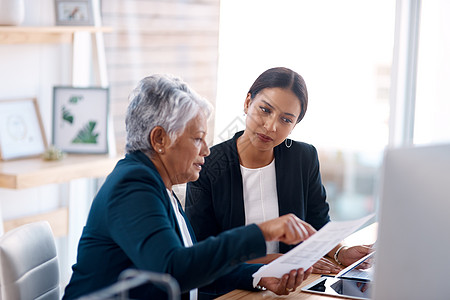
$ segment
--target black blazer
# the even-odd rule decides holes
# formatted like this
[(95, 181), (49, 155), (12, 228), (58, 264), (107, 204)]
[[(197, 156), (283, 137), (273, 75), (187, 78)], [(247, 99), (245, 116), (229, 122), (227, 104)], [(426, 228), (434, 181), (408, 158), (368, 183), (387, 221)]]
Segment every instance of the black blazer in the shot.
[[(212, 147), (210, 156), (206, 157), (205, 162), (198, 180), (187, 184), (185, 211), (190, 220), (198, 240), (203, 240), (210, 236), (214, 236), (226, 230), (240, 226), (245, 225), (245, 216), (242, 179), (236, 143), (238, 137), (242, 135), (243, 131), (235, 134), (233, 138)], [(321, 180), (317, 151), (313, 145), (300, 142), (292, 141), (292, 146), (288, 149), (283, 142), (274, 149), (276, 176), (276, 184), (280, 216), (289, 213), (293, 213), (303, 220), (311, 224), (314, 228), (319, 229), (329, 221), (329, 206), (326, 200), (326, 192)], [(285, 253), (293, 247), (280, 243), (280, 252)]]

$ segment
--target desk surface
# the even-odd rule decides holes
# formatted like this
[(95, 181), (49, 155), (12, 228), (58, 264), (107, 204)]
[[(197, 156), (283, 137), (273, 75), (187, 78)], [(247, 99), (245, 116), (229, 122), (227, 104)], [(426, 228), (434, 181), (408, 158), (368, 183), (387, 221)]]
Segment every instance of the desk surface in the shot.
[(242, 290), (235, 290), (224, 295), (216, 299), (219, 300), (236, 300), (240, 299), (242, 300), (279, 299), (302, 299), (313, 300), (340, 299), (335, 297), (330, 296), (326, 296), (310, 293), (302, 292), (301, 287), (311, 283), (317, 279), (320, 278), (320, 274), (311, 274), (302, 284), (297, 290), (285, 296), (278, 296), (270, 291), (258, 292), (253, 292)]
[[(330, 296), (320, 295), (301, 291), (301, 288), (320, 278), (321, 274), (311, 274), (301, 285), (297, 290), (285, 296), (278, 296), (270, 291), (258, 292), (254, 292), (243, 290), (234, 290), (216, 299), (219, 300), (235, 300), (239, 299), (244, 300), (258, 300), (262, 299), (266, 300), (271, 299), (293, 299), (314, 300), (343, 299)], [(344, 245), (371, 244), (376, 241), (378, 224), (374, 223), (354, 233), (344, 240)]]

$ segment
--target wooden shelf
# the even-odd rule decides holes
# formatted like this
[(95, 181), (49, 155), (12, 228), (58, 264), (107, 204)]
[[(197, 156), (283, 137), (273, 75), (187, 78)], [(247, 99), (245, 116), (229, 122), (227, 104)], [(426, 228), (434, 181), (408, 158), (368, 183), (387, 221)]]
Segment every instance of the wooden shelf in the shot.
[(115, 157), (110, 157), (107, 155), (94, 155), (70, 154), (61, 161), (46, 161), (40, 158), (31, 158), (9, 161), (0, 162), (0, 188), (17, 189), (36, 187), (41, 185), (67, 182), (74, 179), (103, 177), (108, 175), (112, 170), (117, 162), (121, 158)]
[(29, 223), (41, 221), (48, 221), (52, 229), (54, 237), (62, 237), (68, 235), (69, 212), (67, 207), (63, 207), (52, 211), (40, 214), (18, 218), (10, 220), (3, 221), (4, 232), (7, 232), (13, 229)]
[(85, 32), (94, 33), (101, 32), (103, 33), (108, 32), (112, 32), (112, 28), (108, 27), (84, 26), (0, 26), (0, 44), (31, 44), (54, 43), (71, 43), (73, 39), (73, 34), (77, 32)]

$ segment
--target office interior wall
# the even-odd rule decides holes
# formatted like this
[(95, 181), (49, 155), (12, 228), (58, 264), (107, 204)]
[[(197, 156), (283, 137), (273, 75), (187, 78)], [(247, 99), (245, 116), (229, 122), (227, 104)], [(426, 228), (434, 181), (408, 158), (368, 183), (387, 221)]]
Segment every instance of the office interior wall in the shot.
[[(219, 25), (219, 0), (169, 1), (155, 1), (135, 0), (131, 1), (109, 0), (101, 3), (103, 25), (112, 27), (113, 31), (104, 35), (107, 66), (110, 88), (111, 111), (113, 119), (117, 149), (118, 154), (124, 153), (125, 137), (125, 116), (129, 95), (140, 79), (155, 73), (168, 73), (180, 77), (185, 81), (197, 92), (215, 106), (217, 81)], [(212, 144), (214, 133), (214, 121), (216, 110), (208, 121), (208, 131), (207, 140), (208, 144)], [(182, 204), (184, 204), (185, 185), (178, 185), (173, 188)]]
[[(218, 48), (219, 12), (219, 0), (169, 1), (153, 1), (135, 0), (131, 1), (113, 0), (102, 1), (102, 17), (104, 25), (113, 27), (112, 33), (105, 34), (105, 44), (108, 74), (110, 80), (111, 110), (114, 120), (118, 153), (123, 153), (125, 141), (125, 114), (128, 103), (128, 96), (139, 80), (154, 73), (168, 73), (179, 76), (201, 95), (207, 99), (214, 105), (216, 92)], [(214, 115), (209, 122), (209, 142), (213, 141)]]

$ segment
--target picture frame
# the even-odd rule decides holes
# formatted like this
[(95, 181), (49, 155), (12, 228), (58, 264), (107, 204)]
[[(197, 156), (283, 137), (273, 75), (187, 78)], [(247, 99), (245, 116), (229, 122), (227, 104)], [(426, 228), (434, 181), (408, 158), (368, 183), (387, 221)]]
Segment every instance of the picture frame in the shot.
[(55, 0), (56, 25), (77, 26), (90, 26), (94, 25), (93, 8), (92, 4), (92, 0)]
[(0, 100), (0, 160), (7, 160), (26, 157), (31, 157), (41, 155), (47, 149), (47, 142), (39, 109), (37, 99), (35, 98), (24, 98), (26, 99)]
[(109, 88), (95, 87), (91, 87), (83, 88), (67, 86), (55, 86), (53, 93), (53, 129), (52, 142), (54, 146), (65, 152), (70, 153), (103, 154), (108, 153), (108, 141), (109, 93)]

